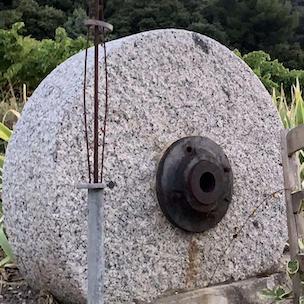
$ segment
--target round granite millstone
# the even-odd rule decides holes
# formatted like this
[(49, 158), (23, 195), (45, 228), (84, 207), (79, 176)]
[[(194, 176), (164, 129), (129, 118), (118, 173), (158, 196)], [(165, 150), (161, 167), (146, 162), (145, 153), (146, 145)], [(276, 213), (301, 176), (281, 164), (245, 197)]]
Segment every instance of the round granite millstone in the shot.
[[(199, 287), (206, 284), (246, 278), (265, 271), (275, 266), (281, 255), (287, 237), (283, 195), (282, 169), (280, 163), (279, 133), (281, 126), (269, 95), (259, 80), (245, 64), (229, 50), (214, 40), (192, 32), (170, 29), (142, 33), (108, 43), (110, 113), (109, 130), (106, 143), (105, 182), (115, 182), (115, 188), (106, 190), (105, 200), (106, 284), (105, 304), (130, 303), (136, 300), (150, 300), (165, 292), (180, 289)], [(4, 191), (5, 223), (20, 269), (32, 286), (48, 290), (65, 303), (85, 303), (86, 285), (86, 244), (87, 220), (86, 191), (77, 189), (75, 184), (87, 181), (86, 153), (83, 130), (83, 116), (82, 97), (84, 52), (74, 56), (55, 69), (38, 87), (26, 105), (7, 150), (4, 177)], [(208, 137), (222, 147), (230, 162), (234, 176), (233, 197), (227, 213), (216, 227), (204, 233), (187, 233), (171, 225), (158, 207), (155, 189), (155, 177), (158, 163), (165, 149), (179, 138), (198, 135)], [(87, 101), (91, 109), (93, 92), (93, 51), (89, 50)], [(104, 74), (100, 72), (100, 100), (104, 101)], [(240, 226), (248, 221), (227, 251), (232, 238)], [(262, 205), (249, 221), (248, 216), (258, 205)], [(101, 71), (104, 60), (100, 57)]]

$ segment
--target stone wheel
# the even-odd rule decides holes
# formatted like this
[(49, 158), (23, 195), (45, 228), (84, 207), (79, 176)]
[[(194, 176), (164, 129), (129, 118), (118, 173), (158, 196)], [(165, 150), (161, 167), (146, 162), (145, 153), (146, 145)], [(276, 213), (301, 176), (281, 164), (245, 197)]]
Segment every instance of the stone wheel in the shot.
[[(281, 256), (287, 235), (286, 231), (284, 202), (280, 191), (284, 188), (280, 164), (279, 133), (281, 126), (270, 96), (258, 79), (243, 61), (216, 41), (195, 33), (181, 30), (157, 30), (128, 37), (108, 43), (110, 118), (106, 149), (105, 182), (114, 182), (116, 187), (106, 190), (105, 216), (106, 236), (106, 286), (105, 303), (130, 303), (134, 299), (151, 300), (165, 291), (203, 286), (209, 282), (213, 283), (250, 277), (273, 267)], [(38, 87), (26, 105), (8, 148), (4, 176), (4, 193), (5, 223), (20, 269), (33, 287), (49, 290), (59, 299), (68, 303), (85, 303), (86, 287), (86, 251), (87, 211), (85, 191), (76, 189), (75, 184), (87, 181), (87, 171), (83, 130), (82, 97), (84, 52), (69, 59), (54, 70)], [(157, 166), (166, 148), (179, 139), (187, 136), (201, 136), (210, 138), (220, 146), (229, 159), (234, 177), (232, 199), (225, 217), (213, 228), (203, 233), (187, 233), (172, 225), (162, 213), (157, 200), (155, 187)], [(90, 49), (88, 72), (88, 102), (92, 103), (93, 87), (93, 53)], [(223, 254), (238, 229), (246, 221), (245, 227), (237, 236), (229, 250)], [(101, 104), (104, 97), (104, 78), (101, 72)], [(248, 215), (261, 203), (259, 211), (247, 221)], [(278, 190), (278, 195), (271, 195)]]

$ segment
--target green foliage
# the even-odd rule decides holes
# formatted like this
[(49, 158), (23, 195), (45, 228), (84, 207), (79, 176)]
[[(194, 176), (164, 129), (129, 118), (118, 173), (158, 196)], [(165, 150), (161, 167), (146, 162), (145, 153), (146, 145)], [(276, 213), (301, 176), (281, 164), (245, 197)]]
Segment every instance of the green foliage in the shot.
[[(273, 96), (272, 98), (282, 122), (285, 128), (289, 129), (304, 124), (304, 102), (300, 86), (298, 79), (297, 78), (296, 84), (292, 86), (291, 97), (291, 101), (292, 102), (288, 103), (283, 88), (280, 94), (277, 94), (275, 90), (273, 92)], [(304, 186), (304, 151), (302, 150), (298, 152), (299, 163), (298, 176), (299, 176), (303, 186)], [(299, 248), (301, 244), (302, 246), (303, 241), (299, 242)], [(301, 208), (303, 207), (301, 203)], [(300, 248), (301, 252), (303, 250)]]
[(259, 293), (261, 298), (265, 300), (280, 301), (289, 298), (292, 292), (284, 289), (282, 286), (278, 286), (272, 289), (266, 288), (268, 289), (264, 289)]
[(239, 49), (244, 52), (247, 52), (259, 49), (270, 51), (273, 46), (288, 41), (292, 38), (298, 23), (298, 15), (294, 12), (290, 1), (280, 0), (217, 0), (212, 7), (213, 9), (213, 18), (219, 21), (225, 30), (229, 40), (229, 44)]
[(12, 130), (11, 130), (2, 123), (0, 121), (0, 139), (6, 142), (8, 142), (10, 139), (12, 134)]
[[(7, 264), (13, 262), (14, 258), (12, 250), (9, 243), (6, 235), (5, 232), (3, 220), (4, 218), (2, 210), (2, 200), (0, 203), (0, 247), (3, 251), (5, 255), (4, 260), (3, 258), (0, 262), (0, 267), (2, 267)], [(4, 125), (4, 124), (0, 122), (0, 139), (5, 142), (7, 143), (10, 139), (12, 134), (12, 130), (11, 130)], [(2, 193), (2, 175), (4, 160), (4, 155), (0, 153), (0, 189)]]
[(288, 260), (287, 267), (287, 273), (292, 276), (292, 275), (296, 274), (299, 270), (299, 261), (297, 260), (290, 260), (289, 262)]
[(13, 24), (18, 21), (24, 22), (25, 26), (24, 30), (27, 35), (31, 35), (36, 38), (41, 39), (47, 37), (54, 38), (56, 28), (63, 25), (66, 19), (65, 13), (49, 5), (41, 6), (36, 1), (32, 0), (22, 0), (18, 1), (18, 5), (15, 9), (5, 10), (1, 11), (0, 16), (3, 21), (2, 23), (5, 28), (9, 27)]
[(304, 40), (300, 34), (295, 34), (304, 32), (298, 27), (304, 24), (304, 8), (295, 10), (289, 0), (205, 0), (201, 1), (195, 0), (168, 0), (162, 1), (130, 0), (126, 1), (120, 0), (113, 0), (107, 2), (106, 13), (106, 18), (115, 25), (115, 38), (147, 30), (167, 27), (182, 28), (195, 31), (209, 36), (232, 48), (238, 48), (243, 54), (256, 50), (264, 50), (274, 57), (286, 63), (288, 67), (304, 67)]
[(84, 5), (86, 0), (39, 0), (39, 4), (42, 6), (48, 5), (49, 6), (55, 7), (57, 9), (64, 11), (69, 11), (67, 12), (73, 11), (74, 8), (77, 7)]
[(0, 10), (0, 28), (6, 28), (10, 27), (10, 25), (15, 23), (21, 20), (22, 19), (22, 15), (19, 11), (13, 10)]
[(304, 84), (304, 70), (291, 70), (287, 68), (281, 63), (277, 59), (272, 61), (270, 55), (262, 51), (256, 51), (246, 54), (243, 56), (236, 50), (236, 54), (242, 58), (251, 68), (254, 72), (260, 79), (269, 92), (272, 92), (273, 88), (278, 92), (279, 92), (282, 85), (285, 88), (291, 88), (297, 78), (299, 80), (300, 84)]
[(71, 16), (68, 17), (68, 19), (64, 25), (65, 30), (66, 29), (68, 36), (72, 38), (76, 38), (82, 35), (85, 35), (87, 30), (85, 25), (84, 24), (84, 20), (88, 18), (86, 13), (84, 9), (80, 8), (76, 8), (73, 12)]
[(14, 256), (10, 245), (6, 235), (5, 233), (3, 221), (3, 215), (0, 219), (0, 247), (3, 251), (5, 255), (5, 257), (1, 260), (0, 261), (0, 268), (4, 266), (13, 262), (14, 260)]
[(14, 88), (20, 88), (23, 84), (27, 85), (29, 91), (35, 89), (42, 79), (47, 75), (59, 64), (85, 47), (86, 43), (85, 39), (81, 37), (76, 39), (68, 38), (64, 28), (57, 28), (54, 40), (46, 39), (39, 41), (29, 37), (25, 37), (20, 34), (25, 24), (21, 23), (17, 23), (9, 30), (0, 30), (0, 92), (7, 92), (10, 86)]
[[(61, 27), (68, 22), (68, 26), (71, 25), (71, 21), (67, 20), (70, 18), (74, 20), (82, 16), (82, 12), (80, 13), (76, 10), (80, 8), (84, 11), (86, 2), (83, 0), (78, 0), (74, 1), (68, 0), (17, 0), (13, 1), (8, 1), (1, 5), (0, 2), (0, 28), (7, 29), (11, 27), (14, 23), (22, 21), (25, 25), (24, 29), (24, 33), (38, 39), (51, 38), (55, 38), (55, 30), (59, 27)], [(82, 19), (83, 24), (84, 19)]]
[[(290, 68), (304, 68), (304, 37), (303, 33), (304, 21), (304, 3), (288, 0), (151, 0), (106, 0), (105, 18), (114, 25), (115, 30), (111, 38), (121, 37), (147, 30), (170, 27), (187, 29), (204, 34), (216, 39), (231, 48), (238, 48), (243, 54), (256, 50), (263, 50)], [(0, 28), (9, 29), (15, 22), (25, 22), (24, 33), (38, 39), (55, 38), (55, 28), (64, 27), (70, 37), (74, 38), (84, 34), (86, 30), (83, 25), (83, 21), (86, 17), (87, 4), (85, 0), (17, 0), (0, 3)]]
[(212, 23), (207, 19), (212, 9), (212, 5), (215, 5), (216, 0), (167, 0), (163, 1), (153, 0), (149, 1), (145, 0), (140, 1), (134, 0), (125, 1), (119, 0), (107, 1), (106, 10), (106, 17), (109, 22), (113, 23), (115, 28), (114, 37), (120, 37), (152, 29), (167, 28), (180, 28), (192, 30), (206, 34), (212, 37), (220, 37), (223, 39), (227, 38), (220, 23)]
[(282, 122), (285, 128), (293, 128), (299, 125), (304, 124), (304, 103), (300, 86), (298, 79), (295, 85), (292, 86), (292, 99), (290, 104), (288, 104), (283, 88), (280, 94), (277, 94), (274, 89), (273, 96), (273, 101), (277, 109)]

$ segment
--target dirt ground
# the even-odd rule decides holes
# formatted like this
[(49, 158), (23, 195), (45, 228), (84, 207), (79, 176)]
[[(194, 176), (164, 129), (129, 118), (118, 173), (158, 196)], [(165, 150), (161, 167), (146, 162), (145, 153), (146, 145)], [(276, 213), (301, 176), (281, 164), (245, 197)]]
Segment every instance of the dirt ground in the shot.
[(17, 268), (13, 265), (9, 265), (8, 267), (0, 268), (0, 304), (33, 304), (39, 303), (39, 293), (32, 290), (28, 287), (26, 283), (22, 278)]
[[(6, 267), (0, 268), (0, 304), (58, 304), (50, 294), (43, 292), (36, 291), (30, 288), (23, 279), (18, 270), (16, 266), (12, 265), (7, 265)], [(1, 261), (2, 255), (0, 251), (0, 259)]]
[(42, 303), (39, 299), (39, 294), (30, 289), (26, 284), (22, 284), (20, 285), (15, 285), (11, 286), (7, 285), (2, 286), (2, 289), (0, 295), (0, 303), (3, 304), (33, 304)]
[(0, 303), (3, 304), (59, 304), (52, 296), (46, 293), (42, 292), (35, 291), (28, 286), (24, 281), (19, 281), (21, 282), (7, 283), (5, 282), (0, 284)]

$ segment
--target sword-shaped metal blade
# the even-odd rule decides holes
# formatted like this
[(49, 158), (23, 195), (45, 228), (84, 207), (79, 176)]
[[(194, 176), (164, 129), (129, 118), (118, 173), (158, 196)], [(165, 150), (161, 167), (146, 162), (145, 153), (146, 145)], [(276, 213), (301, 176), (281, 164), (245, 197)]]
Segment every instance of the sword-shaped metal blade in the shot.
[(105, 268), (104, 239), (104, 191), (105, 185), (98, 183), (94, 184), (87, 184), (79, 186), (79, 188), (88, 189), (88, 249), (87, 253), (88, 263), (88, 285), (87, 304), (104, 304), (104, 278)]
[[(104, 241), (104, 189), (104, 185), (99, 182), (99, 82), (99, 43), (102, 42), (104, 47), (105, 75), (106, 82), (105, 101), (104, 127), (102, 145), (102, 152), (100, 181), (103, 181), (104, 152), (107, 116), (108, 106), (107, 67), (105, 37), (105, 32), (114, 30), (112, 26), (104, 21), (104, 6), (103, 0), (88, 0), (89, 8), (89, 15), (91, 19), (84, 21), (88, 28), (88, 39), (90, 30), (92, 28), (94, 39), (94, 110), (93, 123), (94, 127), (93, 132), (93, 183), (91, 183), (90, 155), (89, 151), (85, 96), (86, 82), (84, 80), (84, 112), (85, 134), (87, 150), (87, 156), (89, 176), (89, 184), (80, 187), (88, 189), (88, 209), (89, 211), (88, 218), (88, 285), (87, 304), (104, 304), (104, 274), (105, 270)], [(87, 52), (86, 49), (85, 58), (85, 71), (84, 78), (86, 81)], [(102, 40), (99, 38), (102, 34)]]
[(103, 206), (104, 200), (103, 196), (104, 188), (98, 189), (88, 189), (88, 207), (89, 211), (88, 220), (88, 304), (103, 304), (104, 302), (103, 292), (104, 286), (104, 230), (103, 226), (104, 221)]

